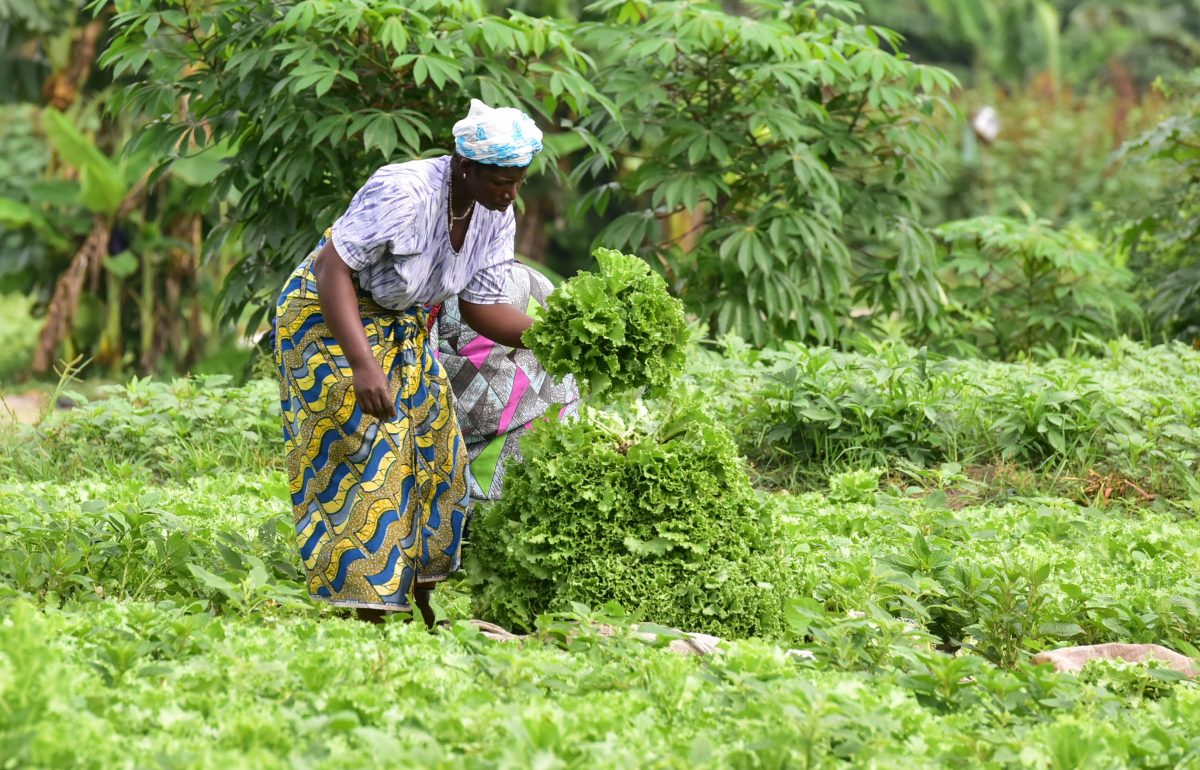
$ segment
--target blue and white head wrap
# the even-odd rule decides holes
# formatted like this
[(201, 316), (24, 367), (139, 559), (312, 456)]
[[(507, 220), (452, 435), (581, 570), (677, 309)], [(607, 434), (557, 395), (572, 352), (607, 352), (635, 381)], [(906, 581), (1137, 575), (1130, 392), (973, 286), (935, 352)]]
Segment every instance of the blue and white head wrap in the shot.
[(491, 108), (478, 99), (472, 99), (468, 116), (453, 125), (457, 153), (463, 157), (482, 163), (509, 167), (527, 167), (542, 148), (542, 133), (527, 114), (515, 108)]

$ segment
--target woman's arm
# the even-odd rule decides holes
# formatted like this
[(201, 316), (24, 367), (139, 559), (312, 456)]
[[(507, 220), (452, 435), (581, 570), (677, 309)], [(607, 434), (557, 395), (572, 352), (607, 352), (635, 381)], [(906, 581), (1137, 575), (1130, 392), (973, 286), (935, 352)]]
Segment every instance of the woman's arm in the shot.
[(359, 405), (363, 412), (381, 420), (390, 420), (396, 417), (395, 405), (383, 370), (373, 355), (361, 322), (356, 291), (351, 276), (351, 272), (329, 239), (314, 260), (313, 271), (316, 277), (319, 303), (325, 320), (352, 368), (352, 384)]
[(520, 337), (533, 324), (533, 318), (509, 304), (479, 304), (466, 301), (459, 297), (459, 306), (462, 317), (468, 326), (481, 335), (512, 348), (526, 348)]

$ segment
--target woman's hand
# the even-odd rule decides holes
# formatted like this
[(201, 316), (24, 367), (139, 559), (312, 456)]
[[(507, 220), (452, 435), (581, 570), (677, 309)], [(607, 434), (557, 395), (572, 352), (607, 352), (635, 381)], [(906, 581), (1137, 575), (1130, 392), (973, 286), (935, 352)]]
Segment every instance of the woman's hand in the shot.
[(363, 412), (380, 420), (389, 421), (396, 418), (396, 409), (386, 377), (380, 365), (372, 359), (369, 363), (353, 368), (352, 383), (357, 401)]
[(361, 322), (356, 291), (354, 287), (350, 270), (329, 240), (315, 258), (313, 269), (317, 283), (318, 297), (324, 319), (352, 368), (352, 386), (362, 412), (381, 420), (390, 420), (396, 417), (395, 405), (382, 367), (374, 357)]

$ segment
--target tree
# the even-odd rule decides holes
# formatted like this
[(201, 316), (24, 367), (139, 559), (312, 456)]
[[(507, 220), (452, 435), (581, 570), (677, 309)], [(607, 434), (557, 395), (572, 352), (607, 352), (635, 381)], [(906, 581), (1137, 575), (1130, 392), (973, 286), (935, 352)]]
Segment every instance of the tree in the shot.
[(207, 235), (210, 252), (228, 238), (240, 243), (243, 253), (223, 292), (226, 314), (235, 315), (248, 306), (251, 327), (263, 320), (286, 275), (341, 213), (354, 190), (381, 164), (448, 152), (451, 125), (465, 113), (471, 97), (527, 109), (551, 132), (538, 164), (557, 174), (555, 131), (571, 131), (570, 118), (606, 103), (588, 79), (593, 61), (571, 41), (572, 23), (513, 12), (506, 18), (489, 15), (477, 0), (298, 0), (244, 0), (198, 3), (181, 0), (131, 0), (113, 20), (120, 34), (104, 57), (116, 73), (139, 72), (142, 80), (128, 89), (121, 107), (153, 118), (134, 145), (158, 154), (164, 165), (188, 153), (217, 145), (227, 148), (228, 158), (210, 188), (211, 199), (231, 201), (226, 220)]
[(165, 355), (185, 369), (207, 349), (197, 293), (201, 280), (193, 257), (196, 227), (202, 212), (187, 195), (189, 174), (195, 182), (198, 162), (174, 175), (147, 178), (145, 157), (117, 156), (133, 125), (128, 116), (105, 114), (104, 105), (112, 82), (94, 63), (107, 41), (107, 21), (113, 9), (107, 1), (92, 3), (94, 13), (87, 14), (84, 3), (35, 0), (7, 3), (0, 0), (0, 37), (6, 41), (0, 64), (0, 101), (17, 101), (4, 105), (0, 131), (0, 244), (6, 257), (0, 262), (0, 290), (17, 290), (33, 295), (44, 319), (30, 369), (37, 374), (48, 372), (61, 354), (86, 353), (101, 369), (121, 370), (131, 363), (144, 373), (156, 371)]
[[(937, 313), (940, 303), (932, 238), (916, 221), (915, 191), (936, 169), (929, 160), (938, 136), (926, 118), (956, 81), (942, 70), (913, 64), (895, 52), (896, 38), (886, 30), (853, 24), (852, 4), (833, 2), (744, 2), (748, 16), (734, 16), (709, 3), (607, 0), (591, 7), (608, 13), (606, 21), (582, 25), (580, 41), (601, 58), (602, 88), (620, 108), (620, 117), (597, 111), (582, 120), (600, 147), (610, 147), (621, 174), (617, 184), (598, 186), (584, 198), (585, 205), (630, 207), (596, 238), (596, 244), (636, 251), (657, 261), (692, 310), (707, 320), (712, 333), (734, 331), (759, 344), (778, 339), (834, 340), (847, 322), (854, 302), (881, 314), (895, 310), (920, 320)], [(606, 168), (607, 156), (598, 152), (576, 170), (580, 181)]]
[(749, 16), (732, 15), (709, 3), (605, 0), (585, 9), (589, 21), (490, 15), (473, 0), (331, 0), (191, 2), (131, 0), (113, 20), (121, 33), (105, 58), (117, 74), (138, 71), (142, 81), (128, 89), (122, 107), (155, 118), (137, 143), (170, 161), (189, 149), (222, 144), (230, 153), (211, 195), (233, 201), (228, 221), (208, 235), (214, 249), (231, 236), (245, 251), (225, 290), (227, 312), (252, 305), (254, 324), (264, 316), (284, 276), (342, 211), (352, 191), (383, 163), (445, 152), (450, 126), (465, 110), (469, 97), (525, 107), (550, 129), (540, 167), (559, 175), (559, 153), (572, 152), (584, 210), (623, 214), (596, 239), (599, 245), (632, 248), (662, 267), (693, 310), (709, 320), (713, 331), (736, 330), (762, 344), (775, 337), (835, 339), (856, 302), (874, 311), (931, 316), (939, 307), (932, 238), (914, 221), (913, 187), (935, 170), (928, 160), (937, 137), (926, 118), (955, 81), (946, 72), (905, 61), (889, 31), (854, 24), (851, 3), (759, 0), (740, 4)]

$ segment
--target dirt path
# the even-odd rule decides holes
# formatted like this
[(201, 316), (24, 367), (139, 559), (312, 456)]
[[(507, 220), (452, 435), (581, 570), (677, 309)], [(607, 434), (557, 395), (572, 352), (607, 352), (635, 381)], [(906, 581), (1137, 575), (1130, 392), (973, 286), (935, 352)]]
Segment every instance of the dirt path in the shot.
[(47, 401), (47, 395), (37, 392), (27, 392), (18, 394), (0, 395), (0, 425), (13, 424), (13, 423), (34, 424), (38, 419)]

